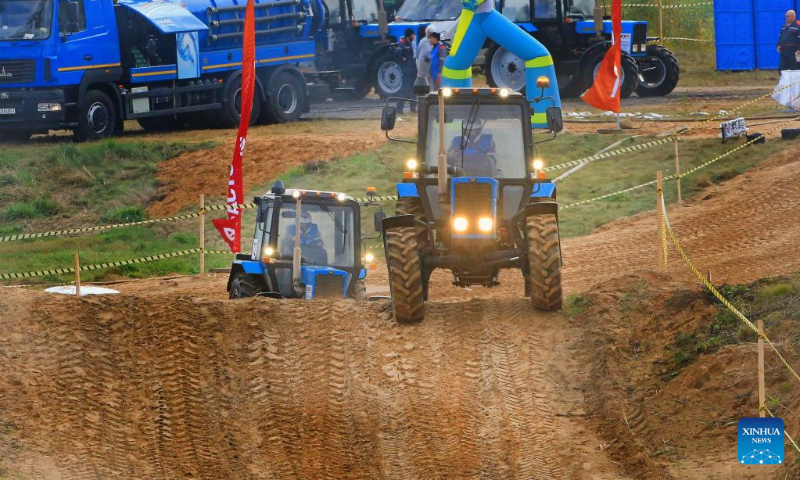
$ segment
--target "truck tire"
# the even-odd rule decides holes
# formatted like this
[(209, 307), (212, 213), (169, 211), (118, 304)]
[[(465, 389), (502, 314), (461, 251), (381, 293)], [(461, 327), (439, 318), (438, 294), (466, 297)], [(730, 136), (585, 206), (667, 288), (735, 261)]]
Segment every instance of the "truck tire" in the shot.
[(507, 88), (525, 95), (526, 85), (525, 61), (499, 45), (495, 44), (488, 51), (485, 58), (485, 72), (487, 84), (491, 87), (496, 88)]
[(373, 74), (375, 89), (376, 93), (383, 99), (400, 96), (407, 91), (411, 91), (410, 86), (414, 80), (406, 78), (406, 70), (398, 60), (393, 52), (386, 52), (376, 60)]
[[(396, 215), (413, 215), (416, 219), (427, 223), (424, 210), (420, 198), (405, 197), (397, 199), (396, 208)], [(420, 250), (426, 248), (428, 237), (426, 229), (418, 224), (413, 227), (416, 231), (417, 245)]]
[(646, 58), (639, 63), (639, 82), (635, 92), (641, 97), (665, 96), (672, 92), (678, 84), (680, 75), (680, 69), (678, 61), (674, 54), (668, 49), (660, 45), (647, 45)]
[(529, 273), (527, 280), (529, 284), (532, 303), (536, 309), (548, 311), (560, 309), (562, 304), (561, 260), (558, 223), (555, 215), (535, 215), (527, 219), (527, 234)]
[[(637, 87), (639, 82), (639, 74), (638, 67), (635, 60), (629, 55), (623, 53), (621, 59), (623, 74), (621, 93), (620, 91), (621, 98), (628, 98), (633, 94)], [(595, 77), (605, 54), (605, 49), (601, 52), (596, 54), (585, 63), (584, 78), (584, 84), (587, 89), (593, 85)]]
[(74, 130), (74, 134), (79, 141), (83, 141), (96, 140), (111, 137), (116, 132), (118, 120), (113, 102), (106, 94), (98, 90), (88, 90), (85, 95), (82, 102), (78, 107), (78, 125)]
[(265, 290), (265, 286), (263, 280), (251, 275), (241, 273), (236, 275), (232, 283), (229, 295), (229, 299), (235, 299), (253, 297)]
[[(230, 87), (226, 89), (225, 97), (223, 101), (222, 106), (215, 116), (218, 118), (219, 125), (223, 128), (231, 128), (238, 127), (241, 119), (241, 77), (238, 77)], [(261, 110), (261, 96), (256, 85), (254, 88), (253, 102), (252, 106), (250, 125), (254, 125), (259, 117)]]
[(412, 227), (390, 228), (386, 233), (386, 255), (390, 288), (395, 319), (398, 323), (407, 324), (420, 322), (424, 317), (424, 298), (421, 260), (417, 243), (417, 231)]
[(263, 106), (260, 121), (263, 123), (285, 123), (297, 121), (301, 117), (306, 100), (306, 87), (301, 81), (298, 76), (288, 71), (283, 71), (271, 77), (267, 89), (268, 93), (265, 105)]
[(353, 290), (349, 297), (358, 301), (363, 301), (367, 299), (366, 287), (365, 283), (363, 279), (356, 279), (354, 285)]

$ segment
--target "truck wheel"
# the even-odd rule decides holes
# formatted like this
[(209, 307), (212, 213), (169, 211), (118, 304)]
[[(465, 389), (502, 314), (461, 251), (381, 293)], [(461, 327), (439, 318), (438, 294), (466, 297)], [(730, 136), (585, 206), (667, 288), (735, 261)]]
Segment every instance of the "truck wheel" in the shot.
[(680, 75), (680, 68), (677, 59), (673, 53), (665, 47), (658, 45), (648, 45), (645, 58), (638, 64), (639, 68), (639, 82), (635, 92), (641, 97), (664, 96), (672, 92), (678, 83)]
[(74, 129), (74, 133), (77, 139), (81, 141), (96, 140), (110, 137), (114, 134), (118, 120), (116, 114), (113, 102), (106, 94), (98, 90), (91, 90), (86, 93), (82, 103), (78, 108), (78, 126)]
[(297, 76), (287, 71), (284, 71), (272, 77), (267, 88), (269, 93), (260, 119), (261, 123), (286, 123), (296, 121), (300, 119), (306, 100), (306, 87)]
[[(629, 98), (636, 89), (639, 81), (639, 74), (638, 67), (635, 60), (624, 52), (621, 59), (622, 67), (622, 86), (620, 94), (622, 98)], [(585, 77), (585, 85), (587, 89), (591, 87), (604, 57), (605, 51), (600, 54), (597, 54), (586, 63), (587, 67), (584, 73)]]
[(548, 311), (560, 309), (562, 304), (561, 265), (561, 260), (558, 223), (555, 215), (535, 215), (527, 219), (527, 231), (529, 274), (528, 280), (532, 302), (535, 308)]
[(367, 299), (366, 287), (365, 283), (363, 279), (356, 279), (354, 285), (353, 290), (349, 297), (358, 301), (363, 301)]
[(421, 262), (417, 240), (417, 231), (412, 227), (390, 228), (386, 233), (386, 255), (390, 288), (395, 319), (400, 323), (406, 324), (420, 322), (424, 317), (424, 298)]
[(262, 279), (246, 274), (237, 274), (233, 280), (229, 294), (229, 299), (235, 299), (253, 297), (266, 289)]
[(409, 90), (407, 87), (407, 82), (413, 82), (412, 79), (405, 79), (405, 70), (402, 64), (397, 60), (392, 52), (387, 52), (377, 59), (374, 74), (374, 82), (376, 93), (383, 99), (394, 96), (398, 96), (403, 92)]
[(491, 87), (496, 88), (507, 88), (525, 95), (526, 80), (525, 65), (525, 61), (499, 45), (495, 45), (487, 51), (485, 63), (486, 66), (485, 71), (487, 84)]
[[(396, 207), (396, 215), (405, 215), (409, 214), (414, 216), (418, 220), (425, 222), (427, 222), (422, 204), (419, 198), (403, 197), (397, 200)], [(413, 227), (416, 231), (417, 245), (420, 250), (426, 248), (428, 238), (427, 231), (421, 226), (415, 226)]]
[[(218, 122), (222, 128), (231, 128), (238, 127), (241, 119), (241, 76), (233, 81), (235, 82), (227, 91), (226, 95), (221, 108), (218, 113)], [(250, 125), (254, 125), (259, 117), (261, 110), (261, 98), (256, 84), (254, 91)]]

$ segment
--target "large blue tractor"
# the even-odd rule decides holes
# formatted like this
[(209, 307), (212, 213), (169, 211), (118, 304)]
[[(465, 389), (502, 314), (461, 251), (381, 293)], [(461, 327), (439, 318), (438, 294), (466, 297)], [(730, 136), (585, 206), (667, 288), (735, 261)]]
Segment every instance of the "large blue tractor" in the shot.
[[(265, 296), (277, 298), (302, 298), (309, 300), (316, 298), (347, 298), (364, 299), (366, 295), (365, 285), (366, 267), (374, 261), (371, 254), (362, 252), (360, 217), (360, 204), (352, 198), (342, 193), (307, 190), (286, 190), (282, 181), (277, 181), (270, 192), (255, 199), (258, 206), (252, 252), (238, 255), (232, 265), (227, 287), (230, 298)], [(383, 216), (382, 211), (376, 214), (375, 223), (379, 226)]]
[[(464, 287), (476, 285), (491, 287), (499, 284), (501, 269), (519, 269), (524, 277), (526, 294), (537, 308), (547, 310), (559, 309), (562, 301), (560, 244), (555, 184), (544, 178), (542, 160), (537, 156), (530, 121), (533, 108), (523, 95), (504, 89), (446, 88), (420, 97), (417, 159), (409, 160), (403, 181), (397, 185), (398, 201), (395, 215), (382, 221), (391, 295), (396, 319), (404, 324), (423, 320), (430, 277), (434, 269), (443, 268), (452, 271), (454, 285)], [(561, 110), (550, 106), (546, 111), (548, 127), (553, 135), (562, 128)], [(388, 132), (394, 127), (395, 113), (393, 107), (385, 107), (382, 119), (382, 129)], [(546, 88), (549, 82), (543, 76), (536, 88)], [(547, 99), (539, 98), (533, 103), (547, 105)]]

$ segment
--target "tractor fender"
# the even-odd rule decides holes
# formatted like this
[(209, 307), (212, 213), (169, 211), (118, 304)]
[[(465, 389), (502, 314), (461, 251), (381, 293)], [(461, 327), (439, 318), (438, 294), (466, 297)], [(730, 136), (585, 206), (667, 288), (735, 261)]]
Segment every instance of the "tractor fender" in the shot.
[(398, 197), (402, 198), (407, 197), (412, 197), (419, 198), (419, 194), (417, 186), (415, 183), (397, 183), (397, 189)]
[(405, 215), (400, 215), (388, 217), (384, 218), (381, 223), (382, 225), (382, 231), (386, 232), (389, 229), (415, 226), (417, 222), (414, 216), (415, 215), (407, 214)]
[(523, 223), (528, 217), (539, 215), (555, 215), (558, 220), (558, 204), (554, 199), (545, 197), (532, 197), (524, 209), (516, 213), (512, 218), (512, 223), (517, 224)]

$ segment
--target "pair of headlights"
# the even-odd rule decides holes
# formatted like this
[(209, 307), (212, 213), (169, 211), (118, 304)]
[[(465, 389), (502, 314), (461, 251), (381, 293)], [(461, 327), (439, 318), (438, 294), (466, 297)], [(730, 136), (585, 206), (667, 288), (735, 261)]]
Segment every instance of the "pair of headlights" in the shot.
[[(469, 223), (466, 217), (459, 216), (454, 218), (453, 223), (453, 229), (457, 232), (461, 233), (466, 232), (469, 227)], [(481, 232), (486, 233), (491, 233), (494, 227), (493, 223), (493, 219), (489, 217), (483, 217), (478, 220), (478, 228)]]

